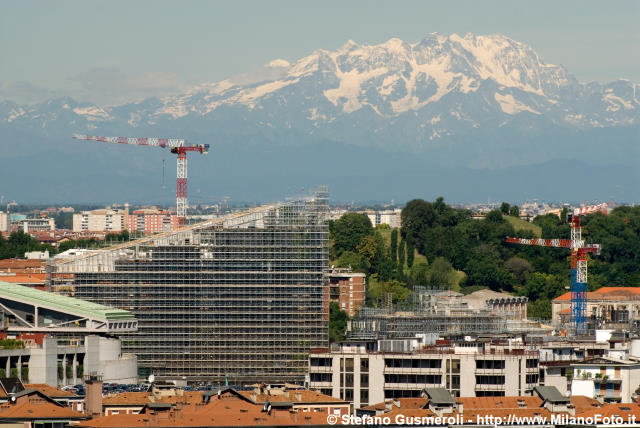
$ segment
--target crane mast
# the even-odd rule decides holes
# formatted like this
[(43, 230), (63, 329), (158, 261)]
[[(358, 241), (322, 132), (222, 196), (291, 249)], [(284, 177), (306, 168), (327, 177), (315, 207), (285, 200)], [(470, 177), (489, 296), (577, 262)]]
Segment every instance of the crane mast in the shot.
[(181, 139), (154, 138), (109, 137), (75, 134), (71, 137), (80, 140), (84, 140), (122, 144), (157, 147), (164, 148), (169, 148), (172, 153), (177, 154), (177, 173), (176, 196), (176, 213), (180, 224), (185, 224), (188, 204), (187, 199), (187, 152), (191, 151), (203, 154), (207, 154), (210, 146), (209, 144), (187, 144), (187, 140)]
[(587, 258), (588, 253), (600, 254), (601, 246), (597, 244), (586, 244), (582, 238), (582, 227), (580, 218), (584, 215), (599, 212), (607, 214), (608, 207), (606, 203), (590, 206), (576, 208), (569, 218), (571, 226), (571, 239), (531, 239), (507, 237), (505, 242), (518, 244), (560, 248), (568, 248), (571, 252), (571, 323), (575, 334), (585, 334), (587, 325)]

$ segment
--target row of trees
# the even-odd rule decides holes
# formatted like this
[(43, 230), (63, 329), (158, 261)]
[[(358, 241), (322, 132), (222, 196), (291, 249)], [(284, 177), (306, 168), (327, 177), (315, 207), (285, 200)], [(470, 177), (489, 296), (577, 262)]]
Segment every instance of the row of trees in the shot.
[(106, 235), (104, 240), (99, 240), (92, 238), (81, 240), (69, 240), (63, 242), (56, 248), (49, 244), (42, 244), (30, 235), (20, 231), (12, 232), (7, 239), (0, 234), (0, 259), (13, 258), (22, 258), (26, 252), (37, 251), (48, 251), (52, 255), (73, 248), (98, 248), (103, 246), (126, 241), (132, 238), (127, 230), (117, 233), (111, 233)]

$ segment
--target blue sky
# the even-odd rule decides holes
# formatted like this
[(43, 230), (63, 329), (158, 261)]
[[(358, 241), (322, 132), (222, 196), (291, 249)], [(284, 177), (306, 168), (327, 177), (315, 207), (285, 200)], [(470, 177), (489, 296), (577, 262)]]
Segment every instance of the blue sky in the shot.
[(608, 81), (623, 77), (640, 83), (640, 2), (633, 1), (350, 1), (235, 1), (29, 1), (1, 2), (0, 10), (0, 98), (13, 98), (21, 102), (33, 102), (44, 97), (66, 94), (82, 99), (104, 100), (115, 91), (138, 96), (172, 93), (193, 84), (218, 80), (257, 69), (277, 57), (293, 61), (319, 48), (336, 49), (350, 39), (362, 44), (377, 44), (394, 36), (413, 43), (431, 32), (488, 34), (500, 33), (532, 46), (545, 62), (563, 65), (581, 81)]

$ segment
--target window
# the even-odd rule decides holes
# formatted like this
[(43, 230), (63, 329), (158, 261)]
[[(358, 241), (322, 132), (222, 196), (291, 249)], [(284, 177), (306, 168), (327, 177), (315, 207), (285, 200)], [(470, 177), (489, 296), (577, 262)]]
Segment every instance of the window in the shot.
[(526, 362), (526, 368), (537, 368), (538, 366), (538, 359), (527, 359)]
[(505, 383), (505, 376), (501, 376), (481, 375), (476, 375), (476, 384), (481, 385), (504, 385)]
[(361, 406), (368, 404), (369, 398), (368, 390), (366, 389), (361, 389), (360, 392), (360, 402)]
[(431, 375), (409, 374), (385, 374), (384, 377), (386, 383), (400, 383), (423, 384), (441, 384), (442, 375)]
[(388, 358), (384, 360), (386, 366), (392, 368), (441, 368), (442, 360), (438, 359), (412, 359)]
[(349, 387), (353, 387), (354, 381), (354, 375), (351, 373), (347, 374), (346, 373), (344, 378), (345, 380), (344, 386)]
[(368, 372), (369, 370), (369, 360), (366, 358), (361, 358), (360, 361), (360, 371), (363, 372)]
[(505, 360), (476, 360), (476, 368), (479, 369), (497, 369), (501, 370), (505, 369)]
[(332, 380), (332, 374), (330, 373), (310, 373), (310, 381), (313, 382), (331, 382)]
[(352, 358), (346, 358), (345, 361), (345, 371), (348, 372), (353, 372), (354, 370), (354, 359)]
[(537, 374), (527, 374), (526, 377), (526, 383), (529, 384), (534, 384), (538, 383), (539, 379), (539, 375)]
[(368, 387), (369, 385), (369, 375), (367, 374), (361, 374), (360, 377), (360, 386), (363, 387)]
[(346, 389), (345, 392), (345, 400), (348, 401), (353, 401), (353, 389)]
[(310, 365), (313, 367), (331, 367), (332, 365), (332, 359), (330, 358), (311, 358), (310, 361)]

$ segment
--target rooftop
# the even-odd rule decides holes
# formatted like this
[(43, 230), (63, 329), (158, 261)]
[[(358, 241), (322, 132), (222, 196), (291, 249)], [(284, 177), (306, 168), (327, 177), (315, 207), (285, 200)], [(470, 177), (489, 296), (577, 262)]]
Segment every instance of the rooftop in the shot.
[(5, 298), (31, 304), (29, 305), (44, 306), (62, 312), (70, 313), (100, 320), (112, 321), (135, 320), (133, 313), (123, 310), (81, 300), (11, 283), (0, 281), (0, 298)]

